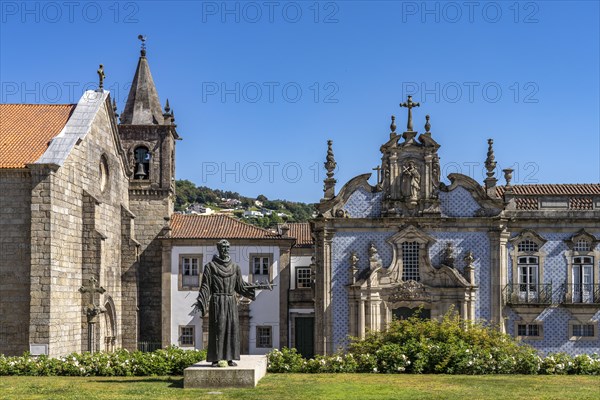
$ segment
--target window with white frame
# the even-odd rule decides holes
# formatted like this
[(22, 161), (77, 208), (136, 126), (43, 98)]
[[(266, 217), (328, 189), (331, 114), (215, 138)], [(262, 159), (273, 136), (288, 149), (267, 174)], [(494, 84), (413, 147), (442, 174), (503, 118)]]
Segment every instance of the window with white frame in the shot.
[(582, 323), (578, 321), (569, 321), (569, 331), (570, 340), (596, 340), (598, 337), (597, 327), (597, 323), (588, 322), (586, 323)]
[(310, 288), (311, 286), (311, 268), (309, 267), (296, 267), (296, 288), (301, 289), (306, 288)]
[(583, 229), (565, 241), (570, 249), (566, 255), (568, 260), (567, 281), (564, 287), (564, 302), (572, 304), (585, 304), (600, 303), (600, 288), (598, 278), (599, 271), (597, 265), (600, 254), (595, 248), (598, 241), (596, 237)]
[(538, 288), (538, 278), (539, 260), (537, 256), (524, 256), (522, 257), (518, 257), (519, 291), (522, 293), (536, 293)]
[(542, 338), (542, 325), (535, 323), (518, 323), (517, 326), (517, 337), (526, 338)]
[(272, 326), (256, 326), (256, 348), (272, 348)]
[(269, 275), (269, 257), (254, 257), (253, 260), (253, 271), (254, 275)]
[(510, 253), (512, 264), (512, 282), (509, 290), (511, 301), (520, 301), (530, 303), (546, 302), (550, 300), (552, 290), (549, 284), (547, 285), (543, 284), (545, 254), (542, 249), (547, 240), (532, 230), (525, 230), (516, 236), (508, 241), (514, 246)]
[(419, 243), (415, 241), (410, 242), (404, 242), (401, 244), (402, 252), (402, 280), (405, 281), (413, 280), (416, 281), (420, 281), (419, 268)]
[(198, 254), (181, 254), (179, 260), (180, 265), (179, 270), (179, 289), (184, 290), (197, 289), (200, 285), (200, 277), (202, 261), (202, 255)]
[(261, 282), (270, 281), (272, 272), (271, 267), (273, 257), (272, 254), (250, 254), (250, 282)]
[(180, 326), (179, 329), (179, 345), (182, 347), (186, 347), (195, 346), (195, 326), (191, 326), (187, 325), (188, 326)]
[(578, 256), (573, 257), (572, 272), (572, 296), (573, 302), (582, 303), (586, 303), (593, 302), (594, 289), (593, 282), (593, 277), (594, 257), (588, 256)]

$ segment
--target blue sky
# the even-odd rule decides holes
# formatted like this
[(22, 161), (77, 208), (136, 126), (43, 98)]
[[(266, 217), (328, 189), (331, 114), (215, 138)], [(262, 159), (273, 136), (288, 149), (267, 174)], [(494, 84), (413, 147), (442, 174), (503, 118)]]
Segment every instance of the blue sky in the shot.
[(432, 135), (440, 144), (442, 175), (460, 171), (482, 182), (488, 138), (494, 138), (498, 169), (515, 168), (513, 183), (596, 183), (600, 181), (599, 3), (595, 1), (453, 2), (280, 1), (220, 2), (135, 1), (114, 2), (56, 1), (39, 2), (1, 1), (0, 35), (1, 103), (75, 103), (84, 89), (96, 87), (98, 63), (105, 64), (106, 86), (117, 99), (122, 111), (139, 53), (138, 33), (147, 36), (148, 58), (162, 104), (169, 98), (183, 140), (177, 146), (177, 177), (205, 186), (237, 191), (243, 194), (316, 203), (321, 197), (327, 139), (333, 139), (337, 168), (338, 189), (353, 176), (371, 171), (380, 161), (379, 146), (389, 138), (390, 115), (396, 115), (399, 133), (406, 125), (406, 110), (397, 106), (409, 94), (422, 105), (414, 110), (414, 128), (422, 133), (426, 114), (431, 115)]

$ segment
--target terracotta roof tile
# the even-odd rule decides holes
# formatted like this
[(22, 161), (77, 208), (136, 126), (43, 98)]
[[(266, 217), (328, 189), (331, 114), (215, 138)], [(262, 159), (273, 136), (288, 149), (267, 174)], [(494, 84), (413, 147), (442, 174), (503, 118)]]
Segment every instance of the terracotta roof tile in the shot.
[(290, 229), (288, 233), (289, 236), (296, 238), (296, 243), (294, 247), (311, 247), (315, 244), (311, 235), (310, 224), (306, 222), (301, 223), (287, 223)]
[(522, 210), (537, 210), (538, 208), (538, 199), (534, 197), (522, 197), (520, 198), (515, 198), (515, 205), (517, 209)]
[(571, 197), (569, 200), (569, 209), (584, 210), (589, 210), (593, 209), (593, 201), (591, 197)]
[(36, 162), (47, 149), (49, 141), (60, 133), (76, 106), (75, 104), (0, 104), (0, 169), (15, 168), (23, 168), (27, 164)]
[[(600, 184), (596, 183), (592, 184), (546, 184), (524, 185), (513, 185), (512, 190), (515, 195), (600, 195)], [(497, 194), (501, 196), (504, 194), (505, 188), (504, 186), (498, 186), (496, 189)]]
[(281, 235), (272, 232), (246, 223), (229, 216), (221, 214), (211, 215), (181, 214), (173, 214), (170, 225), (171, 227), (171, 238), (215, 239), (281, 239)]

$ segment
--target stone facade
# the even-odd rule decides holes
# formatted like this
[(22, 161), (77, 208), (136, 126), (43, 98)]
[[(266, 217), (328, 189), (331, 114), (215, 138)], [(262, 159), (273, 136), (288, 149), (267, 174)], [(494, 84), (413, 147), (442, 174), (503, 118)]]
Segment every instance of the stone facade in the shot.
[[(2, 307), (11, 306), (11, 311), (1, 313), (19, 324), (3, 331), (2, 352), (6, 354), (20, 354), (31, 349), (52, 355), (59, 355), (87, 349), (87, 319), (83, 311), (92, 300), (78, 290), (92, 276), (106, 291), (92, 299), (94, 303), (111, 311), (121, 306), (121, 247), (122, 225), (113, 216), (121, 214), (121, 208), (128, 208), (128, 188), (127, 167), (120, 144), (108, 92), (87, 91), (83, 96), (61, 133), (55, 138), (41, 158), (20, 171), (2, 171), (3, 194), (21, 203), (13, 211), (16, 219), (1, 218), (15, 241), (10, 245), (19, 251), (11, 251), (18, 259), (14, 266), (20, 282), (15, 282), (15, 294), (3, 291)], [(111, 337), (110, 345), (120, 346), (120, 313), (113, 313), (109, 319), (99, 319), (94, 340), (96, 349), (106, 349), (105, 337)], [(2, 264), (14, 261), (3, 256)], [(19, 183), (19, 189), (8, 185)], [(15, 305), (21, 310), (15, 313)]]
[(600, 274), (599, 232), (600, 224), (600, 185), (510, 185), (510, 171), (505, 171), (507, 183), (497, 187), (493, 141), (489, 141), (486, 163), (487, 177), (483, 186), (467, 176), (451, 173), (449, 186), (440, 181), (438, 145), (430, 131), (429, 116), (423, 134), (412, 131), (412, 116), (409, 112), (409, 129), (400, 136), (393, 121), (389, 140), (381, 146), (382, 159), (374, 185), (368, 182), (371, 174), (360, 175), (346, 183), (336, 195), (333, 171), (336, 165), (330, 140), (325, 165), (329, 173), (325, 183), (324, 196), (318, 206), (319, 216), (311, 222), (315, 243), (315, 347), (318, 354), (331, 353), (346, 345), (348, 335), (362, 337), (368, 329), (381, 330), (395, 317), (403, 318), (422, 307), (422, 316), (437, 318), (452, 310), (465, 319), (486, 321), (534, 346), (542, 353), (562, 351), (572, 354), (597, 352), (599, 347), (600, 293), (598, 282)]
[(30, 288), (31, 282), (30, 278), (31, 240), (30, 226), (31, 222), (31, 191), (32, 179), (28, 170), (13, 170), (7, 171), (1, 170), (0, 175), (0, 232), (0, 291), (2, 297), (12, 301), (0, 301), (0, 352), (7, 354), (20, 354), (29, 348), (29, 307), (31, 295)]
[[(77, 105), (44, 105), (45, 118), (41, 120), (38, 105), (2, 106), (3, 120), (2, 135), (13, 143), (12, 158), (0, 163), (1, 237), (0, 282), (0, 354), (19, 355), (26, 351), (54, 356), (89, 350), (110, 350), (122, 347), (136, 351), (139, 341), (161, 342), (161, 276), (162, 250), (158, 237), (168, 225), (173, 209), (176, 132), (172, 114), (154, 109), (148, 114), (143, 107), (159, 104), (144, 52), (139, 61), (136, 76), (122, 120), (130, 123), (118, 125), (116, 109), (107, 90), (86, 91)], [(35, 126), (26, 132), (18, 131), (27, 117)], [(146, 122), (144, 115), (152, 115), (161, 113), (159, 126), (155, 117)], [(140, 146), (147, 150), (143, 157), (134, 153)], [(50, 141), (40, 134), (51, 132)], [(156, 97), (148, 104), (148, 93)], [(13, 139), (25, 136), (29, 142)], [(38, 154), (28, 148), (18, 146), (37, 148)]]

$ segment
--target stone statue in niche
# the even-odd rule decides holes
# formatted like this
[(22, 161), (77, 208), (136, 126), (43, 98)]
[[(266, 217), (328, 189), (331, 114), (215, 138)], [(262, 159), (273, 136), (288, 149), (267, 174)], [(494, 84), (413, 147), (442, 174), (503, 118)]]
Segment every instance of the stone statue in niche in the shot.
[(415, 202), (419, 199), (420, 185), (420, 175), (413, 161), (409, 161), (403, 169), (402, 179), (401, 184), (401, 193), (405, 199), (410, 200), (411, 202)]

